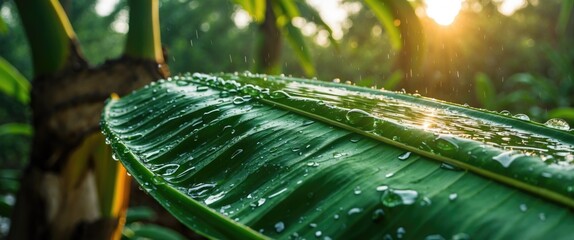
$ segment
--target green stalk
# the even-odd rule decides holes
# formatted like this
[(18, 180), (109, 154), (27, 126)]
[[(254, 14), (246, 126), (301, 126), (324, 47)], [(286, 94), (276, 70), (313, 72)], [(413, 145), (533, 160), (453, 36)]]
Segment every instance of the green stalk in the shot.
[(55, 0), (15, 0), (31, 49), (33, 60), (35, 76), (48, 75), (53, 74), (64, 68), (68, 64), (73, 47), (72, 46), (76, 37), (72, 27), (59, 1)]
[(129, 0), (128, 3), (130, 8), (129, 31), (127, 35), (127, 38), (125, 50), (125, 55), (136, 58), (146, 59), (155, 61), (162, 64), (164, 61), (161, 48), (161, 43), (159, 25), (159, 4), (158, 0)]

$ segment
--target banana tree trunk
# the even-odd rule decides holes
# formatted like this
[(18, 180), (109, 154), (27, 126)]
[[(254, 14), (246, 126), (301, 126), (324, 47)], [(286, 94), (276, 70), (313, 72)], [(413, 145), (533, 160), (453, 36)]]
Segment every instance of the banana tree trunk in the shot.
[[(10, 239), (44, 239), (49, 236), (53, 239), (87, 238), (102, 239), (112, 235), (120, 219), (116, 217), (104, 218), (98, 191), (99, 180), (95, 171), (101, 164), (94, 161), (102, 161), (96, 157), (98, 145), (91, 140), (95, 134), (99, 134), (99, 117), (105, 100), (113, 92), (122, 95), (164, 76), (156, 62), (124, 58), (119, 60), (111, 61), (98, 68), (67, 69), (56, 75), (35, 79), (32, 91), (33, 124), (35, 129), (30, 164), (24, 175), (14, 212), (10, 234)], [(117, 196), (114, 205), (119, 206), (126, 203), (118, 203), (121, 196)], [(126, 177), (125, 183), (116, 183), (127, 187), (129, 183)]]
[[(132, 49), (125, 57), (107, 62), (99, 67), (90, 67), (82, 56), (69, 20), (57, 0), (21, 0), (16, 2), (31, 47), (35, 73), (31, 94), (34, 134), (29, 166), (25, 170), (13, 212), (12, 223), (8, 239), (119, 239), (128, 202), (130, 180), (121, 164), (112, 160), (111, 148), (105, 144), (104, 138), (99, 129), (99, 121), (104, 102), (110, 96), (124, 95), (153, 81), (167, 76), (169, 72), (161, 57), (155, 57), (160, 44), (146, 38), (158, 38), (157, 0), (130, 2), (140, 7), (136, 16), (142, 19), (155, 19), (149, 23), (154, 26), (137, 26), (127, 35), (139, 35), (141, 42), (154, 42), (141, 48), (130, 48), (129, 42), (126, 48)], [(138, 51), (155, 53), (149, 57), (141, 55)], [(139, 36), (130, 36), (133, 40)]]

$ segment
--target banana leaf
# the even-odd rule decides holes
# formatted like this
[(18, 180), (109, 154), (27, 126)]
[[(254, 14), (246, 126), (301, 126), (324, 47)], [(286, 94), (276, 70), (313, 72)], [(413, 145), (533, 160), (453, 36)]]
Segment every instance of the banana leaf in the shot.
[(276, 238), (369, 239), (396, 238), (419, 239), (516, 239), (569, 238), (574, 221), (574, 179), (573, 164), (574, 138), (564, 121), (554, 120), (545, 125), (514, 117), (413, 95), (317, 81), (246, 73), (213, 75), (195, 74), (159, 81), (120, 99), (108, 100), (102, 116), (102, 129), (115, 153), (142, 188), (182, 222), (199, 233), (212, 238), (255, 239)]

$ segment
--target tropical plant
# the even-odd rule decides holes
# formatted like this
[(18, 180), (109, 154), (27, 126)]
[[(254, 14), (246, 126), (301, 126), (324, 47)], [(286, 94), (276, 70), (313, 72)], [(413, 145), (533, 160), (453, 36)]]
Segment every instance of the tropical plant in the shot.
[(127, 38), (124, 56), (96, 67), (90, 67), (83, 57), (71, 25), (58, 0), (45, 1), (41, 0), (29, 1), (16, 0), (16, 5), (31, 49), (34, 71), (34, 78), (31, 91), (34, 134), (30, 162), (23, 175), (13, 214), (9, 239), (19, 239), (120, 238), (127, 204), (130, 181), (121, 165), (111, 160), (111, 155), (98, 128), (98, 116), (103, 106), (102, 101), (112, 93), (123, 95), (154, 80), (167, 76), (168, 72), (165, 66), (159, 42), (158, 13), (158, 0), (130, 1), (130, 28)]
[[(262, 73), (275, 74), (281, 73), (280, 55), (281, 45), (281, 36), (285, 36), (304, 70), (306, 76), (316, 76), (316, 71), (310, 55), (310, 50), (305, 43), (304, 37), (299, 29), (293, 25), (292, 20), (297, 17), (303, 17), (307, 20), (315, 23), (323, 28), (329, 33), (328, 37), (333, 46), (337, 47), (337, 42), (333, 37), (333, 31), (322, 19), (319, 13), (305, 1), (301, 0), (290, 1), (278, 0), (234, 0), (246, 10), (259, 25), (261, 34), (258, 46), (258, 60), (253, 71)], [(413, 68), (417, 68), (420, 61), (423, 46), (422, 26), (412, 7), (408, 1), (371, 0), (365, 0), (365, 4), (370, 8), (387, 31), (392, 46), (396, 51), (400, 49), (396, 68), (401, 75), (406, 72), (412, 72)]]
[(142, 187), (187, 226), (211, 238), (257, 239), (274, 238), (376, 239), (387, 238), (436, 239), (503, 238), (569, 238), (574, 220), (574, 179), (571, 172), (574, 161), (574, 139), (565, 121), (553, 120), (545, 125), (523, 119), (412, 95), (332, 83), (246, 73), (241, 75), (213, 75), (197, 74), (175, 77), (149, 85), (125, 97), (109, 99), (102, 115), (102, 128), (115, 154)]

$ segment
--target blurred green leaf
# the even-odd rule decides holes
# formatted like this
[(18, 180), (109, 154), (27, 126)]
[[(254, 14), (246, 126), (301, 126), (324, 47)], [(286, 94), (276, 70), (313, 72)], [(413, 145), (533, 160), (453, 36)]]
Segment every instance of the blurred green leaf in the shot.
[[(3, 19), (1, 15), (0, 16), (0, 35), (6, 35), (6, 32), (7, 34), (9, 30), (7, 25)], [(0, 6), (1, 8), (1, 3)]]
[(316, 72), (311, 56), (310, 51), (306, 43), (305, 44), (305, 39), (299, 28), (293, 26), (291, 22), (288, 22), (282, 29), (285, 37), (288, 41), (288, 42), (291, 47), (295, 52), (300, 64), (304, 71), (307, 76), (315, 76)]
[(323, 19), (314, 7), (310, 6), (306, 1), (297, 1), (299, 9), (300, 10), (302, 15), (307, 16), (307, 19), (321, 27), (325, 29), (328, 33), (328, 38), (330, 42), (337, 50), (339, 49), (339, 45), (337, 41), (333, 36), (333, 32), (331, 28)]
[[(365, 0), (365, 2), (373, 12), (380, 22), (385, 28), (391, 42), (392, 47), (397, 50), (401, 49), (403, 45), (399, 28), (395, 24), (395, 20), (397, 20), (394, 13), (395, 9), (391, 3), (392, 0)], [(404, 0), (398, 0), (401, 2)]]
[(181, 240), (188, 239), (183, 236), (177, 232), (168, 228), (159, 225), (151, 224), (147, 224), (133, 223), (125, 226), (123, 231), (123, 235), (124, 239), (141, 239), (164, 240)]
[(496, 103), (496, 92), (495, 88), (490, 79), (486, 74), (482, 73), (477, 73), (475, 76), (475, 94), (479, 103), (480, 103), (482, 107), (491, 110), (498, 110), (498, 106)]
[(25, 104), (29, 103), (29, 96), (30, 84), (22, 74), (8, 62), (4, 58), (0, 57), (0, 91), (9, 96), (13, 97), (19, 101)]
[(284, 16), (288, 19), (291, 20), (295, 17), (300, 16), (299, 10), (295, 2), (296, 1), (288, 0), (277, 0), (276, 2), (281, 10), (281, 14), (277, 14), (279, 15), (276, 17)]
[(13, 169), (0, 169), (0, 179), (11, 179), (15, 180), (20, 178), (22, 170)]
[(569, 121), (570, 122), (574, 121), (574, 108), (569, 107), (565, 107), (563, 108), (559, 108), (548, 111), (548, 117), (551, 118), (561, 118)]
[(260, 23), (264, 21), (265, 17), (266, 1), (264, 0), (234, 0), (234, 2), (241, 6), (257, 23)]
[(155, 219), (156, 218), (156, 214), (153, 209), (144, 206), (141, 206), (137, 207), (132, 207), (128, 208), (126, 216), (126, 223), (132, 223), (138, 221), (142, 221), (146, 220), (147, 221), (151, 221)]
[(557, 30), (559, 34), (564, 35), (566, 34), (569, 20), (572, 16), (572, 14), (574, 7), (574, 0), (562, 0), (562, 4), (558, 18)]
[(11, 217), (11, 213), (12, 213), (13, 206), (12, 206), (5, 201), (5, 199), (1, 198), (0, 199), (0, 216), (5, 217)]
[(402, 70), (398, 69), (399, 70), (395, 70), (384, 83), (383, 86), (384, 89), (389, 90), (395, 90), (397, 86), (404, 78), (404, 73)]
[(8, 194), (6, 193), (14, 194), (18, 191), (20, 184), (19, 180), (8, 179), (4, 179), (0, 178), (0, 193), (3, 194)]
[(30, 124), (18, 123), (5, 123), (7, 124), (0, 125), (0, 137), (4, 135), (16, 135), (31, 136), (33, 133), (33, 129), (31, 125)]

